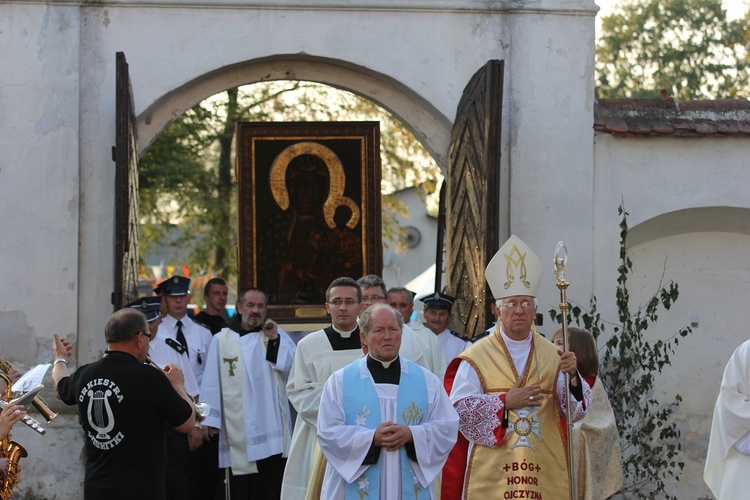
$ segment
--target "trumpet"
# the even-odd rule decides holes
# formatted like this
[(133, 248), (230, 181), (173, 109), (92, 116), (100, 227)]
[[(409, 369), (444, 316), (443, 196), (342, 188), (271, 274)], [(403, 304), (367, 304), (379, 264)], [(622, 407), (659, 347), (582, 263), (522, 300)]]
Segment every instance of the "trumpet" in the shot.
[[(36, 395), (32, 401), (32, 404), (48, 423), (52, 421), (58, 414), (53, 412), (49, 407), (48, 403), (39, 395)], [(10, 363), (0, 356), (0, 372), (7, 375), (13, 369)]]
[[(40, 423), (28, 415), (26, 415), (20, 420), (25, 424), (30, 427), (37, 432), (42, 435), (46, 434), (46, 430), (42, 427)], [(6, 390), (7, 396), (5, 397), (10, 397), (10, 387), (12, 382), (8, 376), (4, 373), (0, 373), (0, 377), (6, 382), (7, 386)], [(18, 400), (8, 401), (0, 397), (0, 408), (3, 408), (7, 406), (22, 403), (17, 403)]]
[[(46, 434), (46, 431), (41, 425), (38, 421), (28, 415), (26, 415), (20, 420), (25, 424), (30, 427), (35, 431), (42, 435)], [(3, 400), (0, 400), (0, 409), (5, 407), (14, 404)]]
[[(208, 416), (210, 412), (210, 405), (205, 402), (194, 402), (193, 404), (196, 415), (196, 426), (199, 426)], [(145, 362), (145, 363), (158, 369), (161, 371), (164, 369), (154, 362), (151, 358), (147, 356)]]

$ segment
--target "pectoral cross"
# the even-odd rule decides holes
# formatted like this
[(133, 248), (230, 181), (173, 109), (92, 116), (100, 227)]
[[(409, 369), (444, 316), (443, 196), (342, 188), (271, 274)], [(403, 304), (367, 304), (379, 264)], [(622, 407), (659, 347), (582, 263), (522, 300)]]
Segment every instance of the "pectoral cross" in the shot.
[(229, 363), (229, 376), (231, 377), (235, 376), (234, 373), (235, 368), (236, 370), (236, 362), (238, 361), (238, 357), (233, 357), (235, 358), (223, 358), (223, 361)]

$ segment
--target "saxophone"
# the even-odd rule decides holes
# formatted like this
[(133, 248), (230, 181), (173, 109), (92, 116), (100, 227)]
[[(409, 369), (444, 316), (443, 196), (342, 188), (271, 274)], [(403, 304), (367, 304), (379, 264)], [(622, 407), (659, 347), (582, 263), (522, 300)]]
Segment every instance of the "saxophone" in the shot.
[[(51, 422), (57, 415), (49, 407), (47, 402), (40, 396), (36, 395), (33, 400), (32, 404), (46, 420), (47, 422)], [(3, 374), (7, 375), (13, 368), (10, 363), (0, 356), (0, 377)], [(6, 402), (10, 400), (6, 398)]]
[[(6, 437), (0, 441), (0, 458), (6, 458), (8, 461), (8, 466), (6, 477), (0, 486), (0, 500), (7, 500), (11, 498), (13, 488), (19, 483), (21, 470), (19, 463), (20, 459), (28, 456), (27, 451), (19, 444), (11, 440), (11, 435), (9, 432)], [(11, 400), (12, 392), (12, 380), (4, 373), (0, 373), (0, 377), (5, 381), (6, 385), (5, 391), (2, 399), (6, 402)]]

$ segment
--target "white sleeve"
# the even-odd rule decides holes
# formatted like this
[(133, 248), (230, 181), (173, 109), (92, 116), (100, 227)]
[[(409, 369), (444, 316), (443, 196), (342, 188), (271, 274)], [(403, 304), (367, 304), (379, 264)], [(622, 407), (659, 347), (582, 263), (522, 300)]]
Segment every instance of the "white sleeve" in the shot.
[(219, 341), (218, 334), (212, 340), (206, 359), (206, 364), (200, 389), (201, 400), (209, 404), (210, 408), (209, 415), (203, 423), (203, 425), (220, 429), (222, 420), (221, 415), (221, 394)]
[(317, 436), (320, 447), (328, 462), (346, 482), (350, 483), (359, 477), (368, 466), (362, 465), (373, 441), (375, 430), (355, 425), (347, 425), (343, 407), (342, 380), (342, 375), (340, 371), (333, 374), (325, 384), (320, 402), (317, 423)]
[(459, 418), (450, 400), (438, 378), (427, 372), (428, 380), (429, 410), (426, 423), (415, 426), (410, 426), (413, 438), (413, 442), (417, 457), (417, 462), (414, 466), (414, 470), (422, 486), (426, 487), (438, 477), (458, 437)]

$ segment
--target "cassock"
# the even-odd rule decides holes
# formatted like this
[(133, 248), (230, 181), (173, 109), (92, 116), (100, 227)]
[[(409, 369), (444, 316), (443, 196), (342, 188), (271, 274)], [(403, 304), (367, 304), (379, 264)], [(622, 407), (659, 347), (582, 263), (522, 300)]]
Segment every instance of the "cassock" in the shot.
[[(445, 378), (445, 386), (460, 417), (460, 436), (443, 471), (442, 500), (502, 498), (506, 493), (511, 498), (564, 498), (569, 490), (566, 427), (564, 420), (567, 405), (564, 388), (564, 376), (559, 370), (560, 358), (555, 345), (536, 333), (521, 341), (512, 340), (500, 331), (474, 344), (450, 363)], [(505, 395), (520, 377), (522, 386), (540, 384), (544, 397), (542, 406), (533, 406), (505, 411)], [(581, 376), (578, 389), (582, 402), (574, 399), (570, 416), (574, 422), (583, 418), (592, 400), (591, 388)]]
[(300, 500), (305, 498), (311, 464), (317, 441), (316, 432), (319, 404), (324, 384), (333, 373), (363, 355), (358, 327), (351, 332), (339, 332), (331, 327), (311, 333), (299, 341), (287, 385), (288, 396), (297, 413), (289, 456), (284, 473), (281, 496), (281, 500)]
[(259, 328), (254, 331), (235, 332), (227, 327), (213, 337), (207, 358), (201, 389), (201, 399), (210, 405), (211, 410), (203, 425), (219, 429), (219, 467), (224, 468), (231, 466), (234, 474), (253, 473), (257, 471), (251, 463), (277, 454), (287, 456), (291, 439), (291, 417), (285, 387), (295, 354), (295, 344), (286, 332), (278, 326), (278, 342), (271, 342)]
[[(318, 418), (318, 435), (320, 446), (328, 461), (321, 496), (328, 500), (342, 500), (346, 498), (361, 498), (365, 495), (372, 500), (378, 499), (426, 498), (425, 493), (429, 492), (429, 498), (437, 498), (434, 484), (456, 439), (458, 427), (458, 417), (438, 379), (434, 374), (405, 359), (399, 357), (387, 366), (367, 356), (336, 372), (325, 385)], [(373, 446), (375, 427), (386, 421), (409, 425), (414, 441), (395, 452)]]
[(714, 410), (706, 461), (703, 478), (717, 500), (746, 498), (750, 489), (750, 415), (750, 341), (746, 341), (735, 350), (726, 366)]

